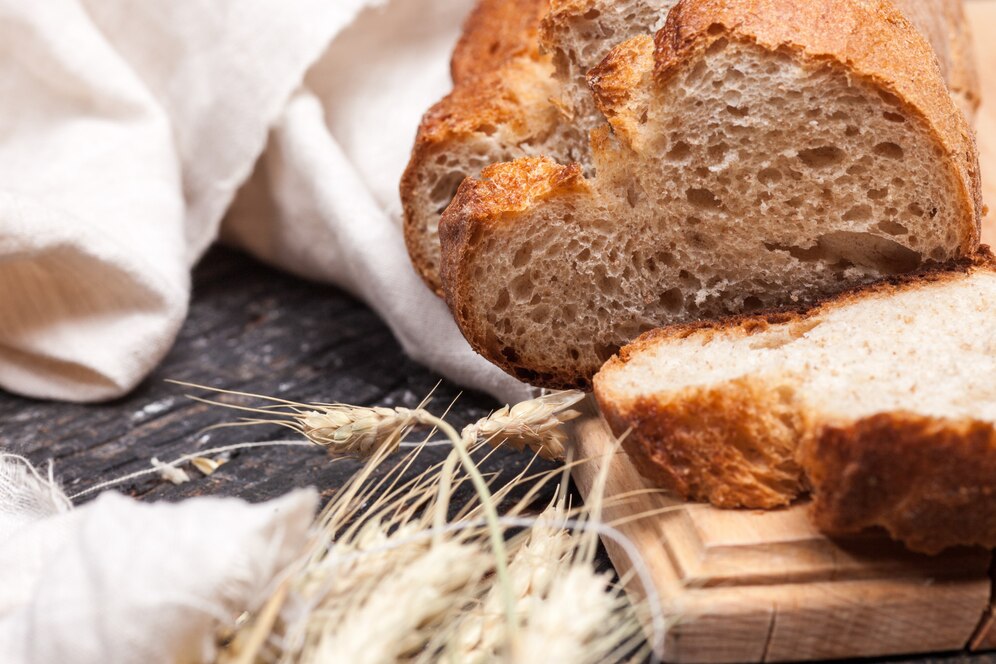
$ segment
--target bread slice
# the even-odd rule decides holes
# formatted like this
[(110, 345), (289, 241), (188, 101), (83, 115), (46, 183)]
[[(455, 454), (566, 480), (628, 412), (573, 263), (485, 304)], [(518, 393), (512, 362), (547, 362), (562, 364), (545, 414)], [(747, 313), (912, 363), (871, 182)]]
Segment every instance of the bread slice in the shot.
[[(671, 11), (655, 42), (644, 36), (620, 44), (588, 76), (596, 101), (613, 130), (593, 133), (594, 178), (584, 178), (580, 165), (561, 166), (549, 159), (529, 158), (487, 168), (480, 179), (466, 180), (442, 219), (443, 281), (448, 302), (463, 333), (478, 352), (522, 380), (546, 387), (588, 387), (595, 372), (624, 343), (657, 326), (777, 307), (802, 306), (851, 287), (971, 255), (978, 246), (981, 208), (977, 151), (972, 133), (948, 92), (928, 43), (892, 5), (883, 1), (845, 0), (683, 0)], [(834, 31), (826, 28), (827, 15), (834, 16)]]
[[(485, 166), (527, 156), (546, 155), (562, 163), (590, 164), (588, 129), (603, 122), (588, 92), (584, 77), (618, 41), (647, 32), (662, 20), (675, 0), (515, 0), (514, 7), (503, 7), (498, 0), (485, 0), (471, 15), (453, 58), (454, 91), (425, 114), (400, 189), (405, 216), (405, 239), (414, 265), (429, 287), (442, 296), (438, 227), (440, 218), (464, 178), (478, 176)], [(532, 50), (523, 46), (532, 39)]]
[(771, 508), (789, 504), (812, 486), (814, 523), (827, 532), (840, 535), (879, 525), (914, 549), (932, 553), (953, 545), (996, 546), (996, 261), (986, 254), (972, 267), (885, 284), (830, 300), (807, 313), (746, 317), (718, 323), (678, 326), (648, 333), (607, 363), (594, 380), (596, 398), (608, 421), (643, 474), (680, 496), (724, 507)]

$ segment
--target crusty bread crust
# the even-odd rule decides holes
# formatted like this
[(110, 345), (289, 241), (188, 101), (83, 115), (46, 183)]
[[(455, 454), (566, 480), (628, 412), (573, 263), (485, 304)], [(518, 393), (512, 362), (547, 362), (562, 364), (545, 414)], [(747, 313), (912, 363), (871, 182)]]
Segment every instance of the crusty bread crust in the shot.
[(933, 555), (953, 546), (996, 547), (996, 429), (991, 422), (946, 420), (903, 413), (887, 413), (850, 423), (824, 426), (801, 446), (800, 458), (815, 492), (811, 516), (819, 529), (833, 535), (851, 534), (872, 526), (884, 527), (894, 539), (904, 542), (912, 550)]
[[(864, 298), (884, 296), (938, 282), (960, 279), (977, 270), (996, 272), (996, 259), (986, 246), (973, 258), (926, 274), (893, 278), (868, 288), (851, 290), (803, 312), (772, 312), (675, 326), (646, 333), (609, 361), (594, 379), (594, 394), (603, 414), (642, 474), (684, 499), (708, 501), (720, 507), (771, 508), (791, 503), (811, 485), (814, 490), (814, 522), (830, 534), (841, 534), (879, 525), (914, 550), (935, 553), (950, 546), (977, 544), (996, 548), (996, 432), (992, 423), (956, 421), (890, 412), (856, 422), (829, 422), (797, 403), (775, 378), (747, 377), (666, 395), (646, 395), (634, 400), (615, 394), (608, 384), (613, 373), (624, 369), (629, 360), (650, 348), (695, 335), (707, 341), (713, 334), (755, 336), (776, 325), (801, 324)], [(779, 470), (778, 483), (770, 483), (769, 468)], [(958, 514), (971, 504), (971, 516)], [(885, 482), (878, 495), (871, 488)], [(891, 464), (904, 471), (883, 470)]]
[(972, 124), (981, 102), (979, 74), (974, 49), (974, 42), (965, 11), (963, 0), (891, 0), (932, 44), (945, 79), (960, 108)]
[(435, 252), (426, 246), (428, 218), (436, 212), (423, 197), (428, 186), (424, 181), (433, 160), (476, 136), (492, 134), (498, 127), (507, 128), (512, 138), (548, 133), (559, 120), (555, 109), (547, 100), (555, 94), (550, 60), (539, 53), (539, 26), (548, 9), (549, 0), (480, 0), (467, 19), (451, 60), (451, 73), (454, 83), (453, 91), (429, 110), (421, 122), (410, 160), (399, 185), (404, 214), (404, 233), (409, 254), (414, 266), (429, 288), (441, 296), (442, 289)]
[(804, 475), (795, 458), (799, 435), (805, 430), (804, 412), (787, 400), (791, 395), (759, 380), (744, 378), (716, 387), (691, 388), (665, 398), (645, 397), (621, 411), (612, 399), (601, 400), (602, 412), (613, 431), (623, 438), (623, 446), (641, 472), (657, 485), (685, 498), (693, 497), (723, 508), (751, 507), (769, 509), (787, 505), (806, 490)]
[(498, 70), (505, 62), (520, 56), (539, 57), (538, 35), (540, 24), (548, 9), (549, 0), (480, 0), (465, 21), (462, 34), (455, 48), (451, 61), (451, 75), (456, 86), (469, 82), (480, 76)]

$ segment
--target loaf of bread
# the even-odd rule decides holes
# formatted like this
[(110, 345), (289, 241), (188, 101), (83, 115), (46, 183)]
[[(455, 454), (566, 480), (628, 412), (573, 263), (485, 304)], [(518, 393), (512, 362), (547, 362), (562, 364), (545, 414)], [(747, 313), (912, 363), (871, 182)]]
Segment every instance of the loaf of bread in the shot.
[(977, 150), (971, 130), (943, 76), (932, 46), (895, 5), (885, 0), (682, 0), (671, 10), (655, 40), (644, 34), (619, 44), (586, 76), (595, 105), (607, 123), (591, 132), (590, 163), (561, 164), (548, 157), (529, 157), (485, 168), (480, 179), (466, 179), (441, 221), (442, 278), (447, 300), (466, 338), (484, 356), (526, 382), (549, 387), (588, 387), (595, 372), (621, 346), (647, 329), (757, 310), (803, 306), (849, 288), (971, 256), (978, 247), (981, 208)]
[[(584, 80), (588, 70), (599, 63), (609, 49), (626, 38), (659, 30), (675, 0), (482, 0), (469, 18), (451, 62), (455, 91), (426, 114), (401, 189), (405, 213), (405, 234), (414, 265), (431, 289), (440, 294), (438, 220), (464, 178), (478, 176), (484, 166), (525, 156), (546, 155), (563, 164), (577, 162), (590, 174), (588, 131), (604, 123)], [(933, 46), (942, 73), (959, 105), (972, 118), (978, 105), (978, 80), (961, 0), (895, 0), (895, 4), (906, 14)]]
[(806, 313), (745, 317), (719, 323), (678, 326), (648, 333), (607, 363), (594, 380), (596, 398), (614, 433), (625, 436), (624, 446), (644, 474), (680, 496), (724, 507), (769, 508), (786, 505), (812, 488), (814, 522), (831, 535), (849, 533), (879, 525), (913, 549), (930, 553), (955, 545), (996, 546), (996, 296), (996, 261), (982, 253), (974, 266), (880, 285), (836, 298)]

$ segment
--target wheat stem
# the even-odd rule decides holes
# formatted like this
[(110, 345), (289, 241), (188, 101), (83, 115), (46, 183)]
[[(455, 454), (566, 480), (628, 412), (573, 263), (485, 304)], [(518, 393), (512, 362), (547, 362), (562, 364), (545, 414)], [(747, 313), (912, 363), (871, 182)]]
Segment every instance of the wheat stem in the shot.
[(424, 411), (417, 411), (419, 420), (423, 424), (435, 427), (450, 439), (459, 458), (479, 497), (489, 532), (490, 543), (495, 559), (495, 572), (501, 589), (508, 627), (509, 642), (516, 643), (516, 603), (508, 567), (508, 554), (500, 519), (495, 503), (492, 499), (490, 489), (470, 455), (464, 440), (449, 423)]

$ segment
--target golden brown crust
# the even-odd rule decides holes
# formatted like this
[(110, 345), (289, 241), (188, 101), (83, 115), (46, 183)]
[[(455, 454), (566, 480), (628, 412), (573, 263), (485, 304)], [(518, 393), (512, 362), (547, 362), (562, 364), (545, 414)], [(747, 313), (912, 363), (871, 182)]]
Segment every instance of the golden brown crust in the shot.
[(804, 429), (803, 412), (792, 401), (792, 392), (763, 381), (745, 378), (714, 387), (691, 388), (670, 396), (653, 395), (642, 398), (624, 408), (604, 392), (597, 375), (594, 390), (601, 409), (614, 434), (624, 437), (623, 445), (640, 471), (657, 484), (686, 499), (704, 500), (723, 508), (751, 507), (769, 509), (787, 505), (806, 490), (803, 474), (794, 457), (799, 436)]
[(540, 25), (548, 9), (549, 0), (480, 0), (465, 22), (462, 35), (455, 48), (451, 62), (451, 75), (456, 86), (498, 69), (507, 61), (522, 56), (539, 58), (538, 35)]
[(639, 132), (640, 115), (634, 107), (639, 100), (646, 97), (647, 86), (645, 79), (654, 69), (654, 39), (647, 34), (623, 42), (612, 49), (602, 62), (588, 73), (587, 80), (597, 106), (617, 134), (633, 147)]
[(935, 52), (921, 33), (889, 0), (822, 0), (818, 2), (799, 2), (795, 0), (682, 0), (672, 9), (662, 30), (656, 35), (656, 75), (660, 85), (666, 85), (696, 53), (702, 53), (720, 39), (754, 43), (772, 51), (782, 51), (817, 67), (832, 61), (847, 69), (851, 77), (863, 79), (883, 90), (886, 102), (897, 104), (910, 116), (920, 118), (947, 156), (961, 190), (965, 212), (963, 251), (970, 254), (979, 242), (982, 210), (980, 169), (975, 138), (963, 114), (956, 106), (938, 66)]
[(799, 455), (814, 489), (813, 520), (822, 531), (837, 535), (854, 533), (873, 526), (884, 527), (891, 536), (916, 551), (933, 554), (954, 546), (973, 545), (996, 548), (996, 430), (990, 422), (945, 420), (909, 414), (880, 414), (851, 424), (825, 426), (803, 444)]

